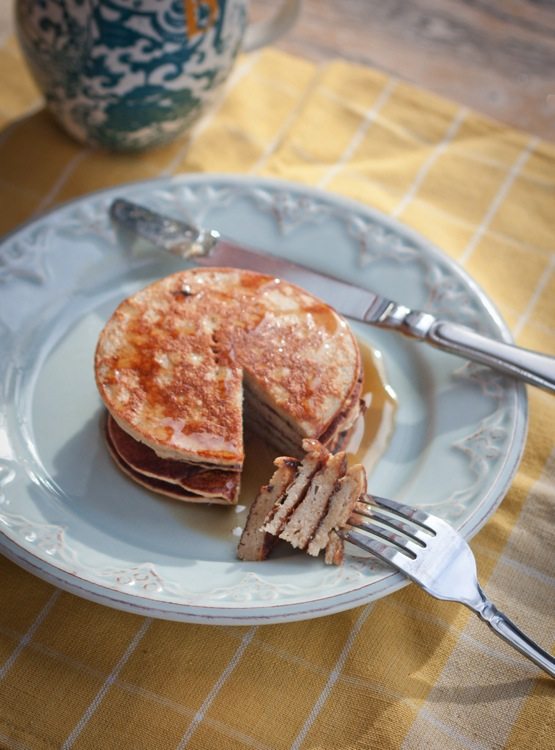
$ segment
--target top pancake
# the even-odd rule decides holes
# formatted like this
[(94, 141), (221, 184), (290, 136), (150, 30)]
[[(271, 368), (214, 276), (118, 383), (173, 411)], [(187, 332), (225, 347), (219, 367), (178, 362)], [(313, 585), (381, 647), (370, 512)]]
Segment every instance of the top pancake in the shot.
[(242, 403), (244, 374), (252, 391), (303, 437), (321, 437), (353, 398), (360, 373), (360, 357), (357, 343), (347, 323), (327, 305), (296, 286), (262, 274), (234, 269), (211, 269), (195, 268), (168, 276), (122, 301), (100, 335), (95, 358), (96, 381), (102, 398), (117, 423), (133, 437), (149, 446), (161, 457), (240, 468), (243, 461)]

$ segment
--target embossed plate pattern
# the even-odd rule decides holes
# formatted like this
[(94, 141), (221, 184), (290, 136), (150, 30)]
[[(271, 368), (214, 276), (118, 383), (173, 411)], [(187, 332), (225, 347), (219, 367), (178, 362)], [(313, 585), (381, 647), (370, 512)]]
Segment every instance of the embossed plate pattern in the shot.
[[(121, 299), (151, 281), (183, 267), (183, 262), (142, 246), (131, 250), (109, 223), (107, 209), (114, 196), (121, 195), (169, 213), (189, 216), (230, 236), (372, 288), (409, 305), (434, 312), (508, 341), (510, 334), (486, 297), (447, 257), (401, 225), (359, 204), (294, 184), (261, 179), (206, 175), (131, 184), (81, 198), (20, 228), (0, 245), (0, 346), (3, 353), (0, 364), (0, 549), (15, 562), (67, 590), (109, 605), (162, 618), (224, 624), (277, 622), (321, 616), (367, 602), (400, 588), (404, 580), (373, 561), (350, 555), (342, 568), (328, 568), (320, 561), (284, 551), (265, 563), (246, 563), (235, 560), (236, 532), (243, 518), (232, 509), (191, 507), (151, 495), (122, 476), (108, 458), (100, 432), (102, 409), (94, 384), (92, 362), (98, 332)], [(368, 480), (371, 491), (430, 509), (456, 526), (467, 538), (477, 531), (499, 504), (517, 468), (525, 438), (527, 414), (524, 386), (492, 371), (387, 332), (356, 325), (356, 335), (382, 351), (389, 380), (398, 397), (399, 406), (392, 441)]]

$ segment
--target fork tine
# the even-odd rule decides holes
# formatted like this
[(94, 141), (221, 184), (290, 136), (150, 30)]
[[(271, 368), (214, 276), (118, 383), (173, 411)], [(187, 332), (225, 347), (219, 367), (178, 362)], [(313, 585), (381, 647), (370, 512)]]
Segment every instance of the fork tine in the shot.
[(366, 535), (360, 534), (355, 531), (344, 531), (338, 530), (336, 533), (345, 541), (349, 542), (370, 553), (387, 563), (398, 567), (398, 559), (403, 556), (395, 551), (392, 547), (375, 540)]
[(367, 510), (361, 505), (355, 506), (355, 514), (370, 518), (398, 531), (403, 533), (422, 547), (426, 546), (426, 543), (430, 538), (429, 534), (412, 525), (403, 522), (396, 517), (392, 518), (373, 507), (372, 510)]
[(359, 529), (376, 536), (394, 545), (397, 549), (413, 559), (416, 558), (418, 550), (423, 548), (421, 544), (417, 545), (413, 542), (405, 537), (374, 524), (362, 521), (360, 522), (352, 515), (348, 522), (353, 528)]
[(432, 521), (429, 515), (423, 511), (417, 509), (377, 495), (369, 494), (360, 499), (370, 505), (375, 504), (419, 525), (435, 536), (436, 532), (431, 525)]

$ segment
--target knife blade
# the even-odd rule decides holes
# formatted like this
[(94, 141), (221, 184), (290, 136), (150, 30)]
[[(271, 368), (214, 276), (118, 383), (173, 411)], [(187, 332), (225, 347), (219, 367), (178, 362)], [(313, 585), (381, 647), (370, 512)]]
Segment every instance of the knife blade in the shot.
[(459, 324), (438, 319), (430, 313), (416, 310), (371, 291), (301, 265), (224, 238), (215, 230), (203, 229), (191, 223), (166, 216), (124, 199), (115, 199), (110, 208), (110, 216), (117, 225), (167, 251), (203, 266), (242, 268), (267, 274), (296, 284), (328, 303), (344, 316), (372, 325), (394, 330), (453, 354), (484, 364), (536, 386), (555, 393), (555, 358), (487, 337)]

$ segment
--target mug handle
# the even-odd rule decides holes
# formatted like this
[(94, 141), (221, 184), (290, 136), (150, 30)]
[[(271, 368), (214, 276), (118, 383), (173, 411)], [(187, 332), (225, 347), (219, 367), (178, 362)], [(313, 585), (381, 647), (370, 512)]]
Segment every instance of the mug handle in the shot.
[(251, 24), (246, 30), (242, 46), (244, 52), (249, 52), (271, 43), (288, 31), (296, 21), (300, 11), (302, 0), (285, 0), (274, 17), (266, 20)]

